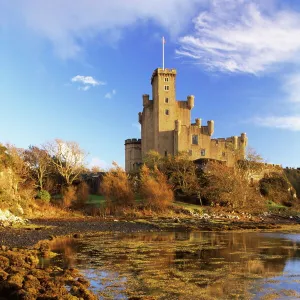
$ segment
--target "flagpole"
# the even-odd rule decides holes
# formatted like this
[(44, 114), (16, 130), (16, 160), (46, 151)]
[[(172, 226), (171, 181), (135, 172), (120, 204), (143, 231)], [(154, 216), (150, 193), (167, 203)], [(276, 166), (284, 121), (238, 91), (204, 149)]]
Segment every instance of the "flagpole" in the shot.
[(162, 39), (162, 57), (163, 69), (164, 71), (164, 48), (165, 40), (163, 36)]

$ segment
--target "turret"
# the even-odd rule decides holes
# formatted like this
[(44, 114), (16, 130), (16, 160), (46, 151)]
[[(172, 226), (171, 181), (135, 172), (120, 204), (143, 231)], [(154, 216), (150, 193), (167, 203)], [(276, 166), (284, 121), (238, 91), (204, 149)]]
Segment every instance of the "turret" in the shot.
[(201, 128), (202, 122), (203, 121), (199, 118), (197, 118), (195, 119), (196, 125), (197, 127)]
[(242, 145), (246, 147), (247, 145), (248, 138), (247, 137), (246, 133), (242, 133), (241, 136), (241, 141)]
[(193, 109), (194, 105), (194, 96), (193, 95), (189, 95), (187, 98), (188, 107), (190, 110)]
[(233, 143), (234, 149), (238, 149), (238, 137), (237, 136), (233, 136)]
[(146, 106), (148, 106), (149, 102), (149, 95), (148, 94), (144, 94), (143, 97), (143, 104), (144, 108)]
[(208, 132), (209, 136), (212, 136), (214, 132), (214, 122), (215, 121), (211, 120), (207, 122), (208, 128)]
[(141, 112), (139, 112), (138, 115), (138, 120), (141, 125), (142, 123), (142, 117), (143, 113)]

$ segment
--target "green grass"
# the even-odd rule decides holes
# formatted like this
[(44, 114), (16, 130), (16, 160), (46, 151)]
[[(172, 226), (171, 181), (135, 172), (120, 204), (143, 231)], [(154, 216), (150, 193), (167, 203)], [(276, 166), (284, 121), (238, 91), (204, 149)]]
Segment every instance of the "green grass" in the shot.
[(281, 204), (278, 204), (270, 200), (269, 200), (267, 205), (270, 212), (271, 211), (286, 211), (288, 208), (285, 206)]
[(104, 196), (102, 195), (89, 194), (89, 200), (88, 198), (87, 204), (90, 204), (99, 206), (104, 204), (105, 202)]
[[(183, 202), (177, 201), (176, 201), (172, 204), (176, 207), (179, 207), (190, 211), (193, 212), (198, 212), (203, 210), (201, 206), (199, 205), (191, 204)], [(98, 207), (104, 205), (105, 203), (105, 199), (103, 195), (100, 195), (90, 194), (87, 203), (89, 205), (94, 205)], [(136, 195), (135, 200), (137, 205), (142, 203), (142, 198), (141, 200), (140, 195)]]
[(176, 201), (172, 204), (176, 207), (178, 207), (191, 211), (201, 211), (204, 209), (199, 205), (197, 205), (183, 202), (179, 201)]

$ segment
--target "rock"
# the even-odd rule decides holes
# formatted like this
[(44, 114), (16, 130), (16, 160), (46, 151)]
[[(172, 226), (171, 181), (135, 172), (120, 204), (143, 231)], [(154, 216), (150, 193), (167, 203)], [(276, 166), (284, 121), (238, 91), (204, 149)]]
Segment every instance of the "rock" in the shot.
[(75, 233), (73, 236), (73, 238), (82, 238), (83, 236), (83, 235), (79, 233)]
[(12, 226), (10, 225), (17, 224), (26, 224), (27, 222), (28, 221), (20, 217), (18, 217), (13, 214), (8, 210), (7, 209), (5, 210), (0, 209), (0, 226), (5, 227)]

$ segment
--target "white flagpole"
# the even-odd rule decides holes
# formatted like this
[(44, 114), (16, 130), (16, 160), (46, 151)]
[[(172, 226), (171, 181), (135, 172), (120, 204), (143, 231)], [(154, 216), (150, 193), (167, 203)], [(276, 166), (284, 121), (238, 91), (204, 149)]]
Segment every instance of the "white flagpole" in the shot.
[(165, 40), (163, 36), (162, 39), (162, 55), (163, 69), (164, 71), (164, 48)]

